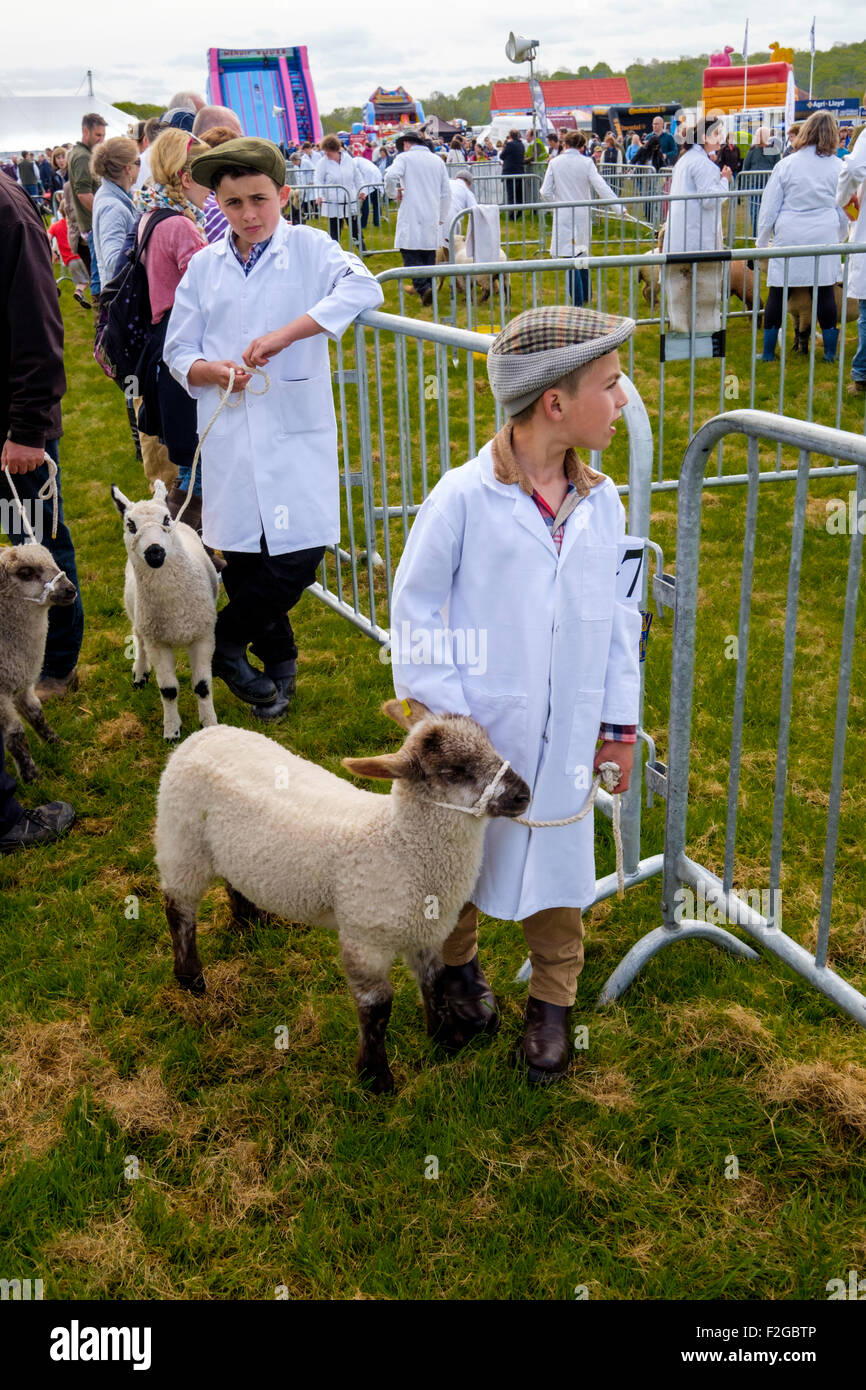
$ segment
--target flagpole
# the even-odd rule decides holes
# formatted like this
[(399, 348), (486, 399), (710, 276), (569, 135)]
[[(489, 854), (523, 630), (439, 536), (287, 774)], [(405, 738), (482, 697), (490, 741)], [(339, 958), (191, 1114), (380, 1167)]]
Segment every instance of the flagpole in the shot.
[(747, 131), (751, 134), (748, 121), (747, 106), (748, 76), (748, 19), (747, 17), (744, 39), (743, 51), (744, 69), (744, 91), (743, 114)]
[(816, 18), (814, 15), (810, 35), (810, 53), (811, 51), (810, 61), (809, 99), (812, 100), (813, 84), (814, 56), (815, 54), (815, 26)]

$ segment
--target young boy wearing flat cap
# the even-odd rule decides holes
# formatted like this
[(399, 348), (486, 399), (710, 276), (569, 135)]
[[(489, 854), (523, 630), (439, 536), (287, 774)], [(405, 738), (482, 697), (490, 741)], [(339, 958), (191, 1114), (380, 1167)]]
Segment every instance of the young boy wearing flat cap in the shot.
[[(509, 419), (477, 457), (444, 475), (419, 509), (395, 577), (392, 606), (392, 661), (396, 694), (416, 699), (434, 713), (470, 714), (486, 728), (497, 750), (527, 782), (533, 792), (528, 818), (548, 821), (576, 815), (586, 801), (593, 770), (609, 760), (622, 770), (617, 792), (627, 790), (633, 758), (639, 694), (639, 611), (617, 601), (618, 548), (625, 535), (625, 514), (613, 481), (582, 463), (574, 448), (606, 449), (627, 398), (621, 386), (617, 349), (635, 329), (634, 321), (573, 307), (532, 309), (518, 316), (494, 339), (487, 362), (491, 387)], [(595, 899), (593, 828), (590, 816), (567, 826), (531, 829), (504, 818), (488, 822), (480, 879), (443, 949), (444, 969), (437, 984), (440, 1042), (451, 1052), (498, 1026), (497, 1002), (478, 964), (477, 913), (522, 922), (533, 969), (520, 1054), (533, 1085), (564, 1075), (570, 1059), (568, 1017), (583, 961), (582, 910)]]
[[(218, 613), (213, 671), (263, 719), (275, 719), (287, 709), (295, 684), (297, 648), (288, 613), (313, 581), (326, 547), (339, 542), (340, 522), (337, 432), (326, 338), (338, 338), (363, 309), (382, 305), (382, 290), (357, 257), (345, 252), (322, 231), (289, 224), (280, 214), (291, 192), (285, 183), (285, 160), (278, 147), (265, 139), (245, 138), (230, 140), (191, 161), (194, 181), (211, 187), (229, 224), (226, 234), (193, 257), (176, 292), (163, 355), (173, 375), (196, 400), (199, 437), (214, 420), (202, 446), (203, 538), (208, 546), (223, 551), (227, 564), (222, 576), (229, 603)], [(213, 419), (233, 368), (235, 399)], [(251, 367), (268, 367), (270, 387), (250, 373)], [(263, 661), (264, 674), (248, 661), (247, 646)]]

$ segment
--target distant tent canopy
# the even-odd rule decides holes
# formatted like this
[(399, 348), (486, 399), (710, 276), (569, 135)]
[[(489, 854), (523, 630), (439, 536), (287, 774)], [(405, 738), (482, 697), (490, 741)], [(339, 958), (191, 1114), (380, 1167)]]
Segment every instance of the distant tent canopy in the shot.
[(107, 136), (125, 135), (134, 121), (133, 117), (113, 106), (107, 98), (97, 95), (64, 96), (58, 95), (19, 96), (0, 84), (0, 152), (20, 154), (23, 150), (38, 151), (75, 141), (80, 138), (82, 117), (89, 113), (98, 113), (105, 119)]
[(424, 133), (428, 138), (450, 139), (454, 136), (462, 133), (461, 128), (446, 121), (435, 115), (431, 115), (427, 120), (424, 126)]
[(395, 89), (388, 90), (378, 87), (369, 99), (373, 107), (376, 123), (393, 124), (423, 122), (425, 118), (421, 104), (413, 99), (401, 85)]

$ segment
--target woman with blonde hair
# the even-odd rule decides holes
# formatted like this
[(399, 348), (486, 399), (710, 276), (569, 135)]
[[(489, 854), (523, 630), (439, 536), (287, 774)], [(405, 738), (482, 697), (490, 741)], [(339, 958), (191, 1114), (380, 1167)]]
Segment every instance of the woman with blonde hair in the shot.
[[(847, 217), (835, 200), (840, 165), (836, 157), (840, 136), (836, 119), (826, 111), (813, 111), (793, 139), (793, 152), (775, 166), (763, 192), (755, 246), (762, 248), (773, 243), (784, 246), (825, 246), (842, 241), (847, 234)], [(782, 318), (784, 286), (809, 286), (817, 296), (817, 319), (822, 331), (825, 362), (835, 362), (838, 339), (838, 319), (834, 285), (842, 278), (840, 255), (769, 260), (767, 277), (768, 293), (764, 316), (764, 340), (761, 361), (773, 361)]]
[(101, 180), (93, 199), (92, 216), (93, 249), (101, 285), (107, 285), (116, 273), (125, 242), (136, 220), (137, 215), (130, 193), (138, 173), (139, 162), (138, 147), (133, 139), (126, 137), (113, 137), (96, 146), (91, 156), (91, 171), (95, 179)]
[[(172, 377), (161, 356), (176, 291), (192, 257), (206, 246), (203, 206), (210, 189), (193, 181), (189, 168), (193, 158), (208, 151), (208, 146), (189, 136), (187, 132), (172, 128), (161, 133), (151, 147), (151, 177), (135, 198), (142, 215), (138, 229), (138, 245), (147, 238), (141, 258), (147, 272), (152, 322), (151, 337), (138, 368), (143, 402), (139, 417), (139, 429), (163, 439), (169, 457), (150, 469), (145, 460), (145, 472), (152, 483), (159, 477), (172, 486), (167, 505), (174, 516), (186, 497), (193, 455), (197, 444), (196, 403)], [(201, 523), (201, 484), (197, 477), (194, 495), (183, 519), (198, 530)]]

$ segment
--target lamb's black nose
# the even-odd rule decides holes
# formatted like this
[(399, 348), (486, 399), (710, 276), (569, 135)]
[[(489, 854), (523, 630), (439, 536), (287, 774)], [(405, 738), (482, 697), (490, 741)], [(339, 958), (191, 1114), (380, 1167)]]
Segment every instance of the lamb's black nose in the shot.
[(165, 558), (165, 551), (163, 547), (156, 544), (152, 544), (145, 549), (144, 556), (146, 562), (153, 568), (158, 568), (163, 565)]

